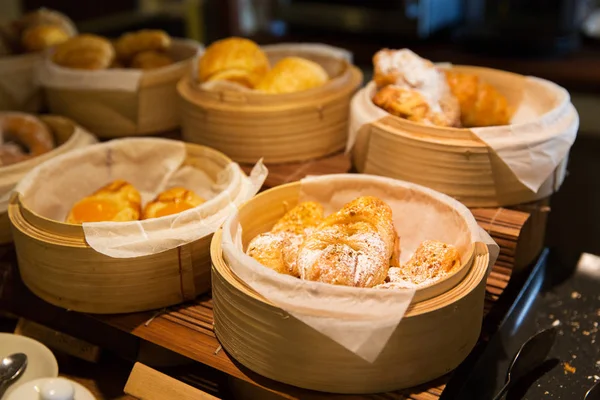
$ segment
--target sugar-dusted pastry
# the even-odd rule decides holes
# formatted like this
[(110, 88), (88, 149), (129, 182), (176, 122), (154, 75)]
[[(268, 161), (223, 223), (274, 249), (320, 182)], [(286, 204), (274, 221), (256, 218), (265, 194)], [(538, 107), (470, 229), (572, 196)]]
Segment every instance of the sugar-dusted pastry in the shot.
[(124, 62), (131, 60), (132, 57), (139, 53), (147, 51), (166, 51), (171, 45), (171, 38), (167, 33), (161, 30), (141, 30), (136, 32), (126, 33), (116, 40), (115, 47), (118, 59)]
[(403, 287), (407, 287), (432, 283), (437, 280), (450, 273), (461, 265), (460, 255), (457, 249), (452, 245), (433, 240), (428, 240), (421, 243), (407, 263), (398, 268), (389, 268), (387, 280), (392, 286)]
[(372, 287), (384, 282), (392, 259), (397, 235), (394, 228), (391, 208), (381, 199), (370, 196), (363, 196), (345, 205), (342, 209), (326, 218), (304, 242), (298, 254), (298, 268), (302, 279), (322, 282), (331, 284), (361, 287)]
[(254, 88), (255, 86), (269, 70), (269, 62), (265, 54), (259, 46), (251, 40), (236, 37), (232, 37), (214, 42), (207, 48), (204, 54), (200, 59), (198, 67), (198, 80), (201, 82), (224, 80), (238, 83), (249, 88)]
[(23, 48), (28, 52), (39, 52), (67, 41), (70, 37), (68, 33), (62, 28), (56, 25), (37, 25), (24, 31), (21, 40)]
[(3, 142), (0, 146), (0, 165), (8, 165), (20, 162), (46, 153), (54, 148), (54, 140), (52, 135), (46, 124), (34, 116), (22, 113), (17, 113), (10, 112), (6, 113), (0, 113), (0, 130)]
[(71, 68), (92, 70), (105, 69), (111, 66), (115, 57), (115, 51), (110, 41), (102, 37), (90, 34), (83, 34), (72, 38), (57, 46), (52, 57), (52, 61), (61, 66)]
[(174, 60), (168, 55), (164, 53), (152, 50), (148, 50), (139, 53), (134, 56), (131, 61), (130, 66), (132, 68), (146, 70), (154, 69), (164, 67), (173, 64)]
[(179, 213), (197, 206), (205, 202), (205, 200), (192, 191), (180, 187), (176, 187), (167, 190), (161, 193), (151, 202), (144, 207), (142, 219), (156, 218)]
[(117, 180), (100, 189), (89, 196), (77, 202), (72, 208), (65, 221), (71, 224), (80, 224), (86, 222), (119, 221), (118, 222), (139, 220), (141, 210), (141, 198), (139, 193), (134, 186), (123, 180)]
[(378, 89), (373, 99), (374, 103), (392, 114), (412, 121), (448, 127), (455, 127), (460, 126), (460, 107), (458, 102), (451, 92), (444, 74), (429, 61), (420, 57), (408, 49), (396, 50), (384, 49), (375, 54), (373, 60), (375, 72), (373, 77)]
[(478, 127), (504, 125), (509, 124), (512, 113), (505, 97), (501, 94), (491, 85), (485, 82), (476, 75), (448, 70), (446, 74), (447, 81), (453, 94), (458, 100), (460, 105), (462, 125), (466, 127)]
[(329, 79), (327, 72), (318, 63), (299, 57), (286, 57), (279, 61), (259, 82), (256, 86), (256, 89), (263, 92), (272, 94), (289, 93), (301, 91), (321, 86), (326, 83)]
[(271, 231), (259, 235), (250, 241), (247, 250), (247, 254), (254, 258), (263, 265), (281, 273), (298, 277), (297, 258), (298, 251), (307, 234), (311, 233), (323, 220), (323, 208), (320, 204), (313, 202), (303, 202), (290, 210), (275, 224)]

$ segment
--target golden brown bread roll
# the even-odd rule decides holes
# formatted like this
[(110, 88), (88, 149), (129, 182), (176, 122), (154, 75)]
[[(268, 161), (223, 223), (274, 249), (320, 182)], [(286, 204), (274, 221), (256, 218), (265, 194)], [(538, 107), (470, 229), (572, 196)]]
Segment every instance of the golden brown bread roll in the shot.
[(156, 218), (179, 213), (197, 206), (205, 202), (205, 200), (192, 191), (180, 187), (176, 187), (167, 190), (161, 193), (151, 202), (144, 207), (143, 215), (142, 219)]
[(297, 258), (298, 251), (305, 238), (323, 219), (323, 208), (320, 204), (313, 202), (304, 202), (299, 204), (284, 215), (274, 226), (270, 232), (264, 233), (259, 235), (250, 241), (247, 250), (247, 254), (254, 258), (263, 265), (272, 269), (277, 272), (298, 277)]
[(37, 25), (24, 31), (22, 38), (22, 45), (26, 52), (35, 52), (42, 51), (67, 41), (70, 37), (68, 33), (64, 31), (64, 29), (56, 25)]
[(133, 57), (130, 66), (132, 68), (146, 70), (154, 69), (164, 67), (173, 64), (174, 60), (168, 55), (164, 53), (158, 52), (153, 50), (149, 50), (138, 53)]
[(302, 91), (321, 86), (326, 83), (329, 79), (327, 72), (316, 62), (298, 57), (286, 57), (278, 62), (259, 82), (256, 86), (257, 90), (272, 94), (289, 93)]
[(298, 269), (302, 279), (322, 282), (331, 284), (361, 287), (373, 287), (382, 283), (386, 278), (393, 254), (397, 236), (393, 224), (391, 207), (377, 197), (363, 196), (347, 204), (339, 211), (327, 217), (303, 243), (297, 257)]
[[(0, 115), (0, 130), (2, 134), (4, 144), (0, 145), (0, 165), (8, 165), (23, 161), (38, 156), (47, 152), (54, 148), (54, 139), (46, 124), (34, 116), (20, 113), (6, 113)], [(19, 144), (25, 148), (26, 152), (21, 151)]]
[(72, 38), (57, 46), (52, 57), (52, 61), (61, 66), (71, 68), (93, 70), (109, 68), (112, 64), (115, 57), (115, 51), (110, 41), (100, 36), (89, 34), (84, 34)]
[(498, 92), (493, 86), (481, 80), (477, 75), (458, 72), (447, 70), (446, 75), (447, 81), (453, 94), (458, 100), (460, 105), (462, 125), (466, 127), (478, 127), (504, 125), (509, 124), (512, 113), (505, 97)]
[(134, 56), (139, 53), (147, 51), (166, 51), (171, 45), (171, 38), (167, 33), (161, 30), (142, 30), (135, 32), (127, 33), (121, 36), (115, 43), (115, 47), (118, 59), (123, 62), (127, 62)]
[(72, 208), (65, 222), (72, 224), (80, 224), (86, 222), (119, 221), (118, 222), (139, 220), (141, 209), (141, 196), (134, 186), (122, 180), (117, 180), (112, 183), (107, 185), (95, 192), (91, 195), (77, 202)]
[(252, 89), (269, 70), (269, 62), (265, 54), (256, 43), (248, 39), (233, 37), (214, 42), (207, 48), (204, 54), (200, 59), (198, 67), (198, 78), (200, 82), (214, 81), (219, 80), (225, 80), (238, 83)]

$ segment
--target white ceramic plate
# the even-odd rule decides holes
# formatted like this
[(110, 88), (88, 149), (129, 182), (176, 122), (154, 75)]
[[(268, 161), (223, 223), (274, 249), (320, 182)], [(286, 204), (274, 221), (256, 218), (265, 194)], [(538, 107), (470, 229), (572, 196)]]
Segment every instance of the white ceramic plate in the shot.
[(51, 351), (41, 343), (30, 338), (18, 335), (5, 333), (0, 333), (0, 359), (15, 353), (23, 353), (27, 355), (28, 359), (27, 367), (23, 375), (14, 383), (9, 388), (1, 399), (6, 399), (10, 393), (23, 384), (36, 379), (43, 378), (53, 378), (58, 376), (58, 365), (56, 359)]
[(7, 396), (7, 400), (39, 400), (42, 393), (51, 394), (51, 396), (47, 397), (42, 396), (42, 398), (63, 399), (73, 398), (76, 400), (96, 400), (91, 392), (79, 383), (62, 378), (41, 378), (22, 384), (14, 390), (10, 396)]

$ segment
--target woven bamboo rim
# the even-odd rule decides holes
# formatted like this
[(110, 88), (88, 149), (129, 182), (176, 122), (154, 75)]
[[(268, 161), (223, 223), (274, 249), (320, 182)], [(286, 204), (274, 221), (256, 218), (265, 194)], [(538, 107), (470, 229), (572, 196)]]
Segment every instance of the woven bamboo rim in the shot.
[[(13, 226), (13, 234), (19, 262), (20, 273), (24, 283), (33, 293), (52, 304), (76, 311), (101, 314), (123, 313), (149, 310), (177, 304), (194, 298), (210, 288), (210, 235), (188, 244), (158, 254), (132, 258), (112, 258), (97, 252), (86, 243), (82, 227), (46, 218), (29, 209), (21, 200), (20, 195), (14, 195), (9, 206), (9, 216)], [(185, 144), (188, 152), (186, 164), (202, 169), (213, 179), (231, 163), (230, 159), (221, 153), (202, 146)]]
[[(19, 182), (17, 181), (33, 168), (42, 162), (74, 149), (92, 144), (95, 140), (91, 135), (83, 131), (76, 132), (76, 125), (70, 120), (64, 117), (49, 115), (39, 116), (43, 122), (46, 123), (52, 132), (57, 144), (56, 148), (40, 157), (23, 162), (4, 167), (0, 167), (0, 175), (9, 176), (15, 179), (11, 184), (15, 185)], [(0, 213), (0, 244), (3, 244), (12, 242), (10, 223), (7, 211)]]
[[(477, 341), (481, 326), (485, 293), (485, 280), (489, 258), (486, 246), (478, 242), (465, 269), (466, 275), (454, 286), (446, 289), (436, 296), (421, 300), (416, 297), (382, 353), (374, 363), (370, 364), (275, 306), (250, 288), (235, 275), (223, 258), (221, 244), (221, 230), (214, 235), (211, 246), (213, 293), (215, 320), (215, 332), (223, 347), (239, 362), (251, 370), (272, 379), (303, 388), (336, 393), (370, 393), (395, 390), (414, 386), (434, 379), (452, 370), (466, 357)], [(282, 215), (276, 211), (279, 207), (264, 208), (256, 204), (272, 193), (273, 204), (283, 199), (293, 205), (297, 200), (298, 187), (296, 183), (272, 189), (254, 198), (240, 208), (240, 221), (244, 229), (243, 235), (249, 237), (261, 230), (266, 231)], [(410, 367), (398, 368), (399, 364)], [(262, 221), (255, 225), (256, 218)]]
[[(333, 77), (328, 83), (320, 87), (297, 93), (269, 95), (254, 92), (210, 91), (199, 87), (188, 75), (178, 83), (178, 91), (181, 98), (182, 131), (185, 141), (203, 144), (225, 152), (236, 162), (253, 163), (262, 158), (268, 163), (280, 163), (301, 161), (323, 157), (343, 149), (346, 143), (350, 99), (362, 81), (362, 73), (344, 59), (306, 51), (297, 55), (311, 59), (322, 65)], [(289, 55), (288, 51), (267, 51), (271, 60)]]
[[(469, 207), (500, 207), (532, 202), (549, 196), (559, 188), (565, 178), (568, 157), (561, 161), (551, 176), (545, 181), (537, 192), (533, 192), (520, 182), (511, 171), (487, 146), (468, 129), (447, 128), (427, 126), (390, 115), (375, 122), (371, 123), (369, 129), (360, 134), (352, 151), (353, 163), (358, 171), (378, 175), (386, 176), (420, 184), (454, 197)], [(453, 70), (478, 75), (496, 87), (507, 99), (510, 105), (516, 105), (522, 100), (525, 77), (514, 73), (480, 67), (464, 66), (452, 66)]]

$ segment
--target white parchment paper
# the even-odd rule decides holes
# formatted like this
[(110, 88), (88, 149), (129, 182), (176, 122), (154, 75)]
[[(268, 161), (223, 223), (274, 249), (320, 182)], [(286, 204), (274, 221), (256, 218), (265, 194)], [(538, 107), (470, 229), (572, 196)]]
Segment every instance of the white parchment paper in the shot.
[[(117, 139), (73, 152), (54, 159), (35, 169), (23, 179), (16, 189), (22, 196), (22, 202), (33, 211), (44, 217), (63, 222), (74, 203), (116, 179), (127, 180), (141, 193), (143, 206), (163, 191), (176, 186), (182, 186), (197, 193), (208, 201), (196, 207), (177, 214), (140, 221), (83, 223), (86, 242), (98, 252), (116, 258), (127, 258), (156, 254), (191, 242), (213, 233), (240, 204), (255, 195), (262, 185), (267, 174), (266, 168), (259, 161), (248, 178), (236, 163), (222, 165), (208, 149), (203, 156), (207, 162), (207, 171), (184, 164), (187, 153), (184, 143), (179, 141), (154, 138)], [(216, 173), (216, 179), (210, 177)]]
[(87, 70), (73, 69), (60, 66), (51, 62), (51, 52), (44, 59), (37, 71), (37, 76), (42, 86), (47, 87), (65, 89), (94, 90), (116, 90), (130, 92), (136, 92), (143, 76), (149, 76), (159, 74), (167, 74), (171, 71), (181, 68), (182, 64), (197, 56), (203, 52), (203, 46), (193, 40), (185, 39), (172, 39), (172, 44), (167, 53), (177, 62), (171, 65), (147, 71), (136, 69), (119, 68), (102, 70)]
[[(11, 195), (13, 190), (22, 178), (28, 174), (28, 172), (38, 165), (52, 158), (71, 150), (82, 148), (88, 146), (97, 142), (96, 138), (91, 134), (82, 128), (77, 126), (72, 136), (66, 142), (49, 152), (34, 158), (18, 163), (0, 167), (0, 213), (6, 212)], [(0, 137), (0, 144), (2, 140)]]
[[(471, 128), (470, 130), (491, 148), (516, 176), (518, 180), (535, 193), (566, 156), (575, 140), (579, 124), (579, 115), (570, 100), (569, 93), (563, 88), (549, 81), (534, 77), (526, 77), (522, 100), (515, 111), (510, 125), (493, 127)], [(351, 114), (349, 126), (349, 134), (346, 151), (351, 151), (360, 132), (368, 128), (368, 124), (390, 115), (385, 111), (377, 106), (371, 101), (376, 89), (374, 81), (358, 92), (351, 101)], [(540, 105), (540, 99), (553, 105), (552, 110), (545, 113)]]
[[(263, 266), (246, 254), (242, 238), (242, 229), (237, 212), (224, 223), (222, 240), (223, 256), (235, 274), (253, 289), (274, 304), (369, 362), (375, 361), (409, 306), (415, 293), (415, 289), (397, 289), (389, 290), (338, 286), (303, 280), (279, 273)], [(456, 245), (463, 257), (469, 254), (476, 242), (485, 242), (490, 252), (490, 268), (496, 259), (500, 250), (486, 232), (480, 229), (470, 211), (460, 203), (449, 197), (421, 186), (388, 178), (353, 174), (341, 174), (307, 178), (301, 181), (301, 191), (299, 201), (316, 201), (323, 204), (327, 213), (337, 211), (346, 203), (362, 195), (374, 195), (386, 201), (393, 209), (395, 227), (400, 237), (402, 261), (406, 261), (423, 240), (435, 239)]]

